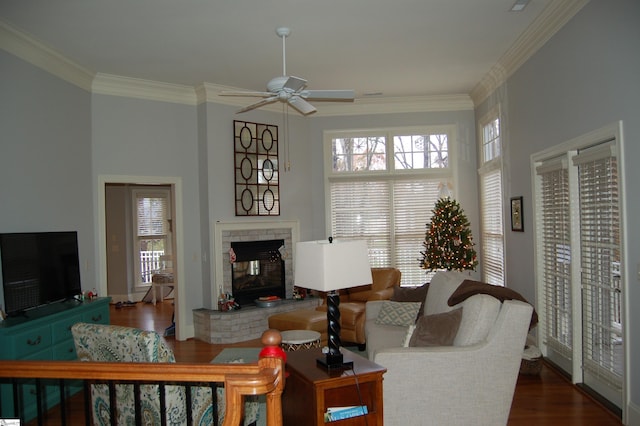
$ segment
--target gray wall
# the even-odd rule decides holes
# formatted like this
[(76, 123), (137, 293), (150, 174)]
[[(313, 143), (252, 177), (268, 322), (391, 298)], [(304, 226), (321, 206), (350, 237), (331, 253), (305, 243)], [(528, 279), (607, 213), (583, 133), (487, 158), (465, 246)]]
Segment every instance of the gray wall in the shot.
[(134, 290), (131, 270), (133, 266), (131, 254), (133, 250), (129, 249), (132, 237), (128, 230), (132, 228), (128, 225), (131, 221), (132, 213), (130, 208), (131, 202), (129, 201), (131, 196), (127, 186), (120, 184), (114, 185), (110, 184), (105, 187), (105, 223), (107, 270), (108, 295), (112, 297), (112, 302), (132, 300), (129, 296)]
[[(640, 289), (637, 272), (640, 259), (640, 241), (635, 221), (640, 215), (640, 197), (635, 186), (640, 180), (640, 169), (636, 163), (640, 156), (640, 33), (640, 2), (627, 0), (592, 1), (581, 11), (477, 110), (478, 118), (497, 102), (501, 102), (506, 120), (505, 181), (506, 197), (524, 195), (524, 233), (506, 232), (508, 284), (531, 300), (535, 298), (534, 275), (534, 257), (532, 195), (530, 155), (620, 120), (624, 122), (624, 152), (621, 164), (628, 191), (621, 196), (627, 221), (626, 236), (626, 278), (628, 306), (632, 308), (640, 301)], [(640, 404), (640, 365), (631, 362), (631, 400), (637, 417)], [(628, 336), (640, 336), (640, 310), (630, 308), (627, 322)], [(631, 338), (624, 342), (629, 346), (630, 360), (640, 359), (640, 340)]]
[[(304, 230), (310, 228), (310, 220), (307, 213), (310, 196), (306, 188), (300, 184), (306, 180), (311, 159), (308, 154), (307, 121), (294, 112), (289, 115), (289, 134), (291, 143), (292, 167), (290, 172), (281, 171), (284, 160), (284, 148), (283, 144), (284, 130), (282, 113), (278, 113), (261, 110), (256, 110), (236, 116), (237, 107), (212, 103), (208, 103), (205, 107), (199, 107), (205, 110), (204, 117), (205, 123), (198, 124), (205, 129), (201, 138), (206, 139), (207, 170), (200, 171), (207, 174), (206, 180), (208, 188), (208, 206), (202, 210), (208, 212), (208, 237), (212, 237), (215, 221), (230, 221), (243, 222), (299, 220), (302, 240), (305, 235)], [(279, 126), (279, 159), (281, 163), (280, 186), (281, 216), (267, 217), (236, 217), (234, 199), (234, 147), (233, 120), (274, 124)], [(202, 266), (210, 272), (210, 278), (203, 286), (204, 307), (212, 307), (216, 302), (218, 285), (212, 281), (215, 274), (214, 259), (221, 253), (214, 253), (211, 240), (208, 245), (210, 255), (206, 255), (206, 264)]]
[[(200, 227), (197, 121), (197, 110), (195, 106), (150, 101), (103, 95), (94, 95), (92, 103), (93, 109), (92, 120), (93, 165), (92, 176), (96, 193), (98, 176), (134, 176), (179, 178), (182, 182), (182, 213), (184, 252), (184, 270), (182, 276), (184, 282), (185, 310), (189, 313), (196, 308), (202, 307), (202, 281)], [(192, 324), (192, 316), (187, 314), (185, 327)]]
[(91, 183), (91, 96), (86, 91), (67, 83), (0, 50), (0, 232), (65, 231), (78, 231), (82, 282), (84, 290), (91, 290), (95, 285), (96, 266), (94, 262), (94, 219), (92, 199), (93, 191)]

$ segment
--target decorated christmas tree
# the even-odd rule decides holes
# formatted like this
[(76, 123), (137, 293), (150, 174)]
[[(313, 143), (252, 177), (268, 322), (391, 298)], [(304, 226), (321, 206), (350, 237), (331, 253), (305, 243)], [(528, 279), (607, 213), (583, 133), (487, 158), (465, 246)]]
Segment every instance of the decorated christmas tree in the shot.
[(432, 211), (433, 215), (430, 224), (427, 224), (427, 229), (423, 245), (426, 250), (422, 251), (421, 268), (429, 270), (464, 270), (475, 269), (478, 263), (469, 222), (458, 202), (447, 197), (439, 199)]

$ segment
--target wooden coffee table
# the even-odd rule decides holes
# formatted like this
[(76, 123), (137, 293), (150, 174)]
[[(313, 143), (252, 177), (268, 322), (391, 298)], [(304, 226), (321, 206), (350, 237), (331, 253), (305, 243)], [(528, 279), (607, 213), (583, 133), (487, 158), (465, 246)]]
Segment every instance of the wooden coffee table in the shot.
[(354, 370), (327, 370), (316, 365), (316, 359), (325, 357), (320, 348), (287, 352), (286, 370), (288, 374), (282, 400), (284, 426), (313, 425), (325, 425), (324, 414), (328, 407), (366, 405), (369, 413), (365, 416), (361, 416), (329, 423), (337, 426), (358, 425), (379, 426), (383, 425), (383, 390), (382, 381), (385, 368), (343, 348), (345, 362), (353, 362)]

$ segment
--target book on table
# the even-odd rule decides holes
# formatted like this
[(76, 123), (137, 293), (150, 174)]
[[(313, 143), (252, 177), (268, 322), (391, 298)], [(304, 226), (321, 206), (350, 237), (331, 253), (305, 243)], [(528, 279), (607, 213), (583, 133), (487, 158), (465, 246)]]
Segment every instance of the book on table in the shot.
[(366, 405), (360, 405), (358, 406), (330, 407), (329, 407), (325, 413), (325, 422), (335, 421), (368, 414), (368, 410)]

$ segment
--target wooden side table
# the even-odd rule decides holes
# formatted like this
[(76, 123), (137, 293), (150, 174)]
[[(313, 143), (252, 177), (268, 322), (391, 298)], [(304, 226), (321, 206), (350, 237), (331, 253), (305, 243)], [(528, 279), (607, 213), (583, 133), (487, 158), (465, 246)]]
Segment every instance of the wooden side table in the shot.
[(356, 425), (383, 426), (383, 394), (382, 379), (387, 369), (343, 348), (345, 362), (353, 361), (354, 370), (327, 370), (316, 365), (316, 359), (324, 356), (320, 350), (316, 348), (287, 353), (286, 370), (288, 374), (282, 400), (284, 426), (313, 425), (325, 425), (324, 414), (328, 407), (366, 405), (369, 413), (365, 416), (360, 416), (328, 423), (337, 426)]

